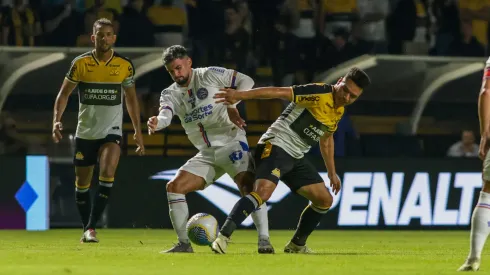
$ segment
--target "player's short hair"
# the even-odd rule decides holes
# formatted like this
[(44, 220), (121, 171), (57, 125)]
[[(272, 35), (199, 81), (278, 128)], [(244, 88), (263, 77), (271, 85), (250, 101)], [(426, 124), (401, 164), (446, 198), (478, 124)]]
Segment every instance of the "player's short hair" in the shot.
[(114, 29), (113, 23), (108, 19), (106, 18), (101, 18), (97, 20), (96, 20), (93, 25), (93, 33), (97, 32), (96, 31), (97, 26), (109, 26), (113, 28)]
[(189, 56), (186, 48), (180, 45), (174, 45), (165, 49), (162, 55), (162, 59), (164, 64), (166, 65), (170, 63), (176, 59), (181, 59)]
[(349, 79), (353, 81), (359, 88), (364, 89), (370, 85), (371, 81), (368, 75), (362, 70), (356, 67), (354, 67), (349, 70), (349, 72), (345, 75), (345, 79)]

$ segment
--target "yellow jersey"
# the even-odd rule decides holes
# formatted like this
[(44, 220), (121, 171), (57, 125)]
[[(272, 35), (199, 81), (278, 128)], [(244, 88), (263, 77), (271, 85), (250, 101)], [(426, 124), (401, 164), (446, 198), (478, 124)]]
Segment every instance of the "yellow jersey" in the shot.
[(132, 87), (135, 83), (134, 79), (135, 69), (130, 59), (123, 57), (114, 51), (110, 59), (106, 62), (97, 59), (92, 50), (79, 56), (74, 59), (66, 76), (66, 80), (77, 84), (79, 97), (79, 119), (76, 134), (77, 137), (91, 140), (104, 138), (109, 134), (113, 134), (122, 135), (122, 126), (123, 110), (122, 106), (123, 96), (123, 88)]
[(317, 144), (322, 136), (327, 133), (333, 134), (337, 129), (338, 124), (344, 113), (344, 107), (334, 108), (333, 91), (333, 86), (325, 84), (308, 84), (302, 85), (292, 86), (292, 102), (261, 138), (258, 144), (268, 142), (279, 147), (295, 158), (302, 158), (306, 152), (308, 152), (313, 145)]

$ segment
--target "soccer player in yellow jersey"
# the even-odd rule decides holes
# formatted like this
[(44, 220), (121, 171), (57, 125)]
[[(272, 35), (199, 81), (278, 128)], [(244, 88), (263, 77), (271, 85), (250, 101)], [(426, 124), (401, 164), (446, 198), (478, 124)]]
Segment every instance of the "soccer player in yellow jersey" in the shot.
[[(134, 76), (135, 70), (131, 61), (115, 52), (112, 47), (116, 40), (113, 26), (110, 20), (102, 18), (96, 21), (93, 26), (93, 32), (91, 39), (95, 45), (95, 49), (75, 58), (64, 80), (55, 102), (52, 135), (54, 142), (58, 143), (62, 138), (61, 132), (63, 128), (61, 119), (71, 93), (78, 85), (79, 99), (79, 110), (74, 161), (76, 177), (76, 203), (82, 220), (84, 232), (80, 242), (97, 242), (95, 227), (108, 201), (120, 155), (120, 145), (122, 137), (122, 129), (123, 111), (122, 102), (125, 97), (128, 111), (135, 131), (134, 138), (138, 147), (136, 151), (141, 155), (145, 154), (140, 123), (140, 112), (136, 96)], [(92, 205), (89, 192), (94, 166), (98, 160), (100, 165), (99, 180), (99, 186)]]
[(351, 104), (358, 99), (364, 89), (370, 84), (370, 80), (366, 73), (357, 68), (352, 68), (347, 74), (338, 81), (336, 85), (320, 84), (311, 84), (288, 87), (269, 87), (253, 89), (248, 91), (237, 91), (230, 89), (224, 89), (224, 93), (215, 94), (214, 98), (219, 98), (218, 102), (222, 102), (228, 105), (233, 104), (240, 100), (281, 98), (292, 102), (261, 138), (255, 151), (256, 177), (253, 192), (239, 200), (235, 205), (221, 229), (217, 239), (212, 243), (212, 250), (221, 254), (226, 253), (229, 238), (238, 225), (242, 223), (246, 217), (270, 198), (280, 179), (293, 191), (306, 198), (311, 202), (302, 213), (294, 236), (284, 249), (284, 253), (311, 253), (306, 244), (306, 240), (331, 206), (333, 199), (322, 178), (313, 165), (304, 158), (304, 154), (310, 150), (311, 146), (319, 142), (321, 151), (328, 173), (332, 190), (336, 194), (340, 191), (341, 185), (340, 180), (337, 176), (334, 161), (334, 145), (333, 135), (344, 112), (344, 106)]

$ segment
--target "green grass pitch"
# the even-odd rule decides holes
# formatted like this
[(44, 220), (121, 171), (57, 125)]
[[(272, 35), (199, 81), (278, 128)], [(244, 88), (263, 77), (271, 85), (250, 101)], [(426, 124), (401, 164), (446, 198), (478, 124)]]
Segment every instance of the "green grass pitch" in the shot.
[[(0, 231), (0, 274), (124, 274), (214, 274), (218, 275), (239, 274), (253, 274), (276, 275), (297, 274), (301, 275), (326, 274), (455, 274), (467, 255), (469, 246), (469, 231), (315, 231), (308, 241), (309, 246), (318, 254), (312, 255), (283, 254), (283, 247), (292, 235), (293, 231), (271, 231), (271, 240), (276, 250), (276, 255), (259, 255), (256, 251), (257, 232), (251, 230), (245, 231), (237, 231), (233, 236), (227, 255), (216, 255), (207, 247), (194, 247), (196, 254), (158, 254), (177, 240), (172, 230), (138, 229), (106, 229), (99, 231), (100, 244), (79, 244), (81, 230), (51, 230), (46, 232)], [(490, 271), (490, 254), (487, 248), (484, 252), (480, 273), (485, 274)]]

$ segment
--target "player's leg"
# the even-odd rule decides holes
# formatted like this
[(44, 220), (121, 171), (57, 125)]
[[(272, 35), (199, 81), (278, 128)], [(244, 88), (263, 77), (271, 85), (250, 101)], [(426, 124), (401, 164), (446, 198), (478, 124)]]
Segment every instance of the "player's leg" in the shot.
[(178, 243), (171, 248), (161, 253), (193, 252), (193, 250), (186, 232), (186, 225), (189, 218), (189, 211), (185, 195), (194, 191), (204, 189), (208, 183), (209, 184), (213, 182), (216, 175), (216, 172), (212, 165), (211, 160), (206, 152), (200, 152), (180, 168), (176, 175), (166, 186), (169, 209), (169, 214), (175, 231), (178, 237)]
[(281, 171), (287, 172), (291, 170), (293, 166), (293, 162), (292, 158), (280, 148), (267, 143), (267, 144), (258, 144), (255, 156), (256, 170), (256, 180), (254, 186), (253, 192), (242, 198), (237, 202), (224, 223), (216, 240), (212, 245), (213, 251), (222, 254), (226, 253), (227, 245), (229, 239), (236, 228), (240, 224), (255, 210), (270, 198), (278, 183), (281, 176)]
[(470, 251), (465, 263), (457, 271), (475, 271), (479, 270), (481, 258), (481, 254), (488, 236), (490, 233), (490, 154), (488, 154), (483, 164), (483, 185), (478, 202), (474, 210), (471, 223), (470, 244)]
[[(274, 254), (274, 249), (270, 241), (269, 231), (268, 216), (268, 212), (267, 205), (264, 203), (251, 214), (253, 220), (257, 230), (258, 234), (258, 253), (263, 254)], [(238, 186), (242, 197), (246, 196), (252, 192), (255, 179), (255, 174), (249, 171), (245, 171), (247, 172), (242, 172), (236, 175), (234, 179)]]
[(75, 195), (76, 203), (83, 225), (83, 230), (87, 226), (89, 221), (91, 209), (91, 199), (89, 191), (93, 174), (94, 164), (89, 166), (75, 166)]
[[(97, 141), (91, 140), (87, 140), (76, 138), (75, 141), (74, 163), (75, 169), (75, 200), (82, 222), (84, 231), (89, 221), (92, 205), (90, 193), (89, 189), (90, 189), (93, 173), (94, 166), (97, 161)], [(80, 241), (83, 242), (89, 242), (91, 241), (86, 239), (84, 234)]]
[(121, 150), (119, 145), (121, 137), (117, 135), (108, 135), (107, 137), (99, 142), (98, 154), (99, 156), (99, 184), (95, 195), (91, 213), (89, 222), (86, 228), (86, 235), (91, 235), (95, 237), (95, 231), (96, 225), (105, 209), (110, 197), (116, 171), (119, 161)]
[[(254, 168), (254, 162), (252, 154), (249, 152), (249, 148), (245, 135), (241, 139), (231, 143), (221, 148), (217, 149), (215, 157), (217, 166), (221, 167), (229, 176), (233, 178), (239, 189), (242, 197), (252, 193), (255, 179)], [(251, 215), (258, 232), (258, 252), (266, 254), (274, 253), (274, 249), (270, 242), (269, 232), (267, 205), (263, 205), (253, 212)]]
[(297, 161), (293, 171), (284, 176), (284, 182), (295, 192), (309, 200), (310, 204), (304, 209), (300, 217), (295, 234), (291, 240), (286, 246), (284, 250), (285, 253), (311, 253), (306, 244), (307, 239), (319, 223), (324, 215), (327, 213), (333, 201), (333, 197), (328, 190), (325, 185), (322, 178), (318, 173), (312, 164), (305, 159), (301, 159)]

